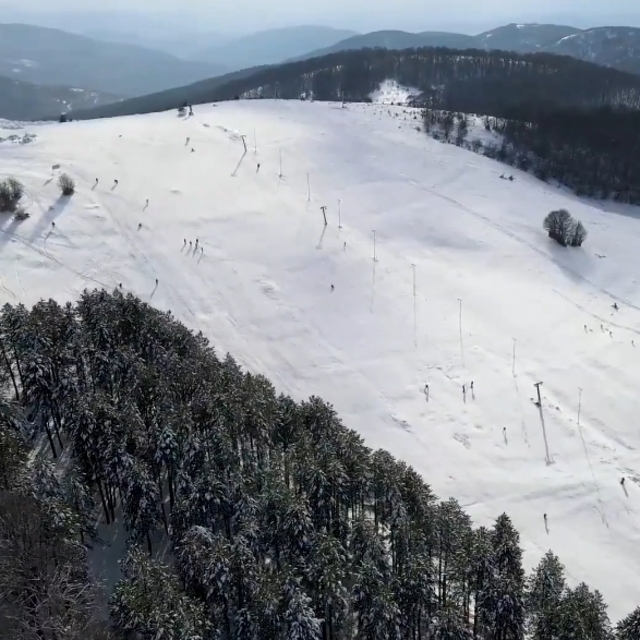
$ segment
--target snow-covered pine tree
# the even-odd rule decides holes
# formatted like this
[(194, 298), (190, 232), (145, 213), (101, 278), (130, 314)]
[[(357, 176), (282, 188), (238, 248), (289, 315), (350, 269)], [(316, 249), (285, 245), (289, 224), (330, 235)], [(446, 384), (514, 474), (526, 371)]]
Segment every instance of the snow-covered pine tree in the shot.
[(367, 562), (358, 570), (352, 590), (353, 608), (357, 616), (357, 633), (356, 637), (368, 640), (400, 640), (401, 636), (400, 627), (400, 611), (397, 604), (394, 600), (391, 588), (385, 578), (372, 563)]
[(630, 614), (618, 623), (616, 627), (616, 633), (618, 640), (640, 640), (640, 607), (638, 607)]
[(148, 469), (139, 461), (134, 464), (125, 480), (125, 488), (122, 507), (125, 527), (129, 533), (130, 539), (135, 543), (146, 542), (149, 553), (152, 553), (152, 535), (161, 523), (161, 512), (158, 500), (159, 490)]
[(320, 622), (315, 616), (310, 599), (304, 592), (298, 580), (289, 577), (285, 583), (282, 591), (283, 627), (283, 640), (320, 640), (321, 636), (320, 627)]
[(124, 578), (116, 585), (110, 601), (110, 612), (112, 620), (117, 630), (124, 635), (135, 634), (146, 640), (162, 638), (168, 640), (204, 640), (207, 636), (209, 624), (202, 604), (184, 594), (177, 578), (167, 567), (152, 559), (139, 548), (133, 547), (121, 564)]
[(473, 639), (485, 636), (485, 632), (490, 628), (493, 618), (491, 589), (494, 576), (493, 557), (493, 548), (490, 530), (480, 526), (473, 534), (470, 569), (470, 584), (473, 601), (472, 619), (473, 623)]
[(611, 640), (613, 635), (609, 618), (607, 612), (607, 607), (599, 591), (591, 591), (587, 585), (583, 583), (572, 589), (567, 589), (560, 608), (560, 628), (558, 636), (559, 640), (569, 640), (573, 638), (587, 638), (591, 640)]
[(306, 592), (313, 598), (317, 611), (322, 613), (323, 640), (335, 640), (343, 634), (346, 628), (349, 609), (349, 595), (346, 585), (349, 561), (347, 550), (343, 547), (339, 540), (329, 534), (321, 533), (315, 537), (311, 546), (311, 555), (305, 564), (305, 577), (304, 584)]
[(524, 636), (524, 594), (525, 576), (522, 564), (522, 551), (519, 545), (519, 535), (508, 516), (504, 513), (497, 520), (492, 532), (492, 563), (493, 573), (490, 585), (492, 625), (492, 633), (494, 640), (521, 640)]
[(528, 629), (533, 640), (547, 640), (559, 637), (560, 625), (561, 604), (564, 597), (565, 586), (564, 567), (557, 557), (550, 550), (542, 559), (527, 582), (526, 601), (528, 620)]

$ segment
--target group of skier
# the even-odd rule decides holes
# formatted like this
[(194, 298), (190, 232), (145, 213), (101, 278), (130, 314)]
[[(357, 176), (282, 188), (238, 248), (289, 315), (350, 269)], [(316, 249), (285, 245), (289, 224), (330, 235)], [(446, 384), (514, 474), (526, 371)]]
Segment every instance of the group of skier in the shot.
[[(429, 402), (430, 392), (429, 384), (427, 382), (424, 387), (423, 392), (425, 396), (426, 401)], [(467, 385), (463, 383), (462, 388), (463, 399), (466, 403), (467, 391)], [(474, 388), (474, 381), (471, 381), (468, 387), (474, 399), (475, 399)], [(333, 284), (332, 287), (333, 289)]]

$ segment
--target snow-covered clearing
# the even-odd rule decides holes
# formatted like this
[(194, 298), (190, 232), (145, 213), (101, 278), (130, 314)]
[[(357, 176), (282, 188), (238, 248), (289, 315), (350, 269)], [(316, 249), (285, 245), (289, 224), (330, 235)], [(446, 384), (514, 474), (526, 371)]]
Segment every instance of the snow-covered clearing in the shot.
[[(346, 425), (359, 431), (370, 446), (386, 448), (418, 469), (441, 497), (455, 496), (480, 525), (507, 511), (520, 531), (529, 566), (550, 547), (562, 557), (571, 581), (585, 581), (604, 593), (614, 620), (629, 612), (640, 601), (640, 393), (640, 211), (585, 202), (512, 169), (515, 182), (498, 179), (505, 166), (417, 132), (413, 112), (379, 106), (259, 100), (197, 107), (195, 117), (180, 120), (175, 112), (119, 119), (37, 126), (38, 138), (33, 144), (0, 146), (0, 179), (12, 174), (25, 182), (30, 219), (21, 223), (0, 219), (0, 301), (30, 304), (45, 296), (71, 301), (86, 287), (122, 287), (176, 316), (193, 329), (202, 329), (221, 352), (229, 350), (244, 366), (268, 376), (280, 389), (299, 399), (316, 393), (334, 404)], [(566, 207), (591, 233), (583, 249), (560, 249), (547, 238), (541, 227), (545, 214), (559, 207)], [(52, 165), (58, 163), (77, 180), (78, 192), (70, 199), (59, 197)], [(538, 381), (543, 382), (541, 411), (533, 402)], [(324, 228), (321, 206), (327, 206), (328, 227)], [(430, 388), (429, 403), (422, 392), (426, 382)], [(241, 134), (247, 135), (244, 158)]]
[(394, 80), (386, 80), (382, 82), (377, 90), (371, 93), (370, 97), (375, 104), (396, 105), (406, 104), (410, 97), (419, 95), (422, 93), (419, 89), (408, 87), (401, 85)]

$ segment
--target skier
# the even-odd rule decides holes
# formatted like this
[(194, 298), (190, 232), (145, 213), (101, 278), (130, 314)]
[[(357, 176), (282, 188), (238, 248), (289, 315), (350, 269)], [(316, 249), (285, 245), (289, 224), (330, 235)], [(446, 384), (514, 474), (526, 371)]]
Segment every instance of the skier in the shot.
[(463, 398), (466, 403), (466, 385), (464, 384), (463, 383), (462, 388)]
[(187, 242), (185, 238), (183, 241), (183, 247), (185, 246)]
[(199, 239), (197, 237), (195, 244), (196, 248), (197, 248), (199, 243)]
[(96, 185), (99, 183), (99, 179), (97, 177), (95, 181)]
[(156, 285), (157, 287), (158, 285), (158, 281), (157, 277), (155, 281)]
[(427, 402), (429, 402), (429, 387), (428, 383), (426, 383), (424, 388), (424, 392), (425, 396)]
[(195, 151), (195, 149), (193, 148), (191, 148), (191, 153), (194, 153)]
[(189, 241), (189, 246), (191, 249), (192, 245), (192, 241)]
[(145, 208), (149, 206), (149, 199), (146, 199), (146, 201)]
[(545, 525), (546, 526), (548, 521), (547, 514), (545, 513), (543, 514)]
[(259, 173), (260, 167), (261, 166), (260, 163), (257, 163), (257, 168), (256, 173)]
[(185, 146), (188, 146), (190, 141), (190, 137), (187, 137), (186, 140)]
[(119, 287), (122, 288), (123, 284), (122, 286), (122, 283), (119, 283)]
[(473, 394), (474, 388), (474, 383), (472, 380), (470, 384), (470, 389)]
[(53, 228), (55, 228), (55, 222), (51, 221), (53, 222), (51, 223)]
[(588, 331), (587, 326), (585, 323), (584, 327), (584, 331), (586, 332)]
[(114, 181), (115, 186), (118, 186), (119, 184), (119, 182), (116, 178)]
[(346, 240), (343, 245), (343, 248), (346, 253), (346, 251), (347, 245)]
[(623, 477), (620, 482), (621, 485), (624, 489), (625, 483), (625, 478)]
[(142, 227), (142, 223), (139, 223), (138, 225), (138, 229), (139, 231)]
[(620, 309), (619, 308), (617, 304), (617, 302), (612, 305), (613, 307), (616, 311)]
[(331, 284), (331, 292), (333, 292), (335, 288), (333, 284)]

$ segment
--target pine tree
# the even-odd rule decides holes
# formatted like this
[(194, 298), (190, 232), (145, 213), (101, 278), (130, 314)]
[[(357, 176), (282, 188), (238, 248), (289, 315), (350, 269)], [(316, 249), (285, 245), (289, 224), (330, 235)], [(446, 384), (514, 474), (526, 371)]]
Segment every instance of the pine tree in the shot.
[(508, 517), (504, 514), (497, 519), (492, 534), (492, 564), (493, 574), (490, 581), (490, 590), (492, 625), (492, 635), (495, 640), (521, 640), (524, 636), (524, 571), (522, 565), (522, 551), (519, 545), (519, 535)]
[(565, 586), (564, 567), (553, 553), (549, 550), (530, 577), (527, 586), (526, 602), (529, 619), (528, 626), (534, 640), (555, 640), (559, 634), (561, 605), (564, 595)]
[(137, 634), (145, 640), (164, 638), (168, 640), (203, 640), (208, 629), (208, 625), (202, 605), (185, 595), (181, 590), (177, 578), (165, 567), (156, 561), (152, 560), (140, 549), (133, 548), (122, 563), (124, 577), (116, 586), (110, 602), (110, 613), (115, 626), (123, 634)]
[(284, 637), (287, 640), (319, 640), (321, 636), (320, 631), (320, 622), (315, 616), (312, 608), (310, 598), (305, 594), (297, 580), (291, 578), (286, 581), (283, 590), (282, 597)]
[(634, 611), (621, 621), (618, 624), (616, 628), (617, 636), (618, 640), (640, 640), (640, 606), (634, 610)]
[(599, 591), (591, 591), (584, 583), (579, 585), (574, 589), (568, 589), (562, 602), (560, 612), (561, 612), (560, 631), (558, 635), (558, 640), (571, 640), (575, 638), (587, 638), (591, 640), (610, 640), (613, 636), (606, 606)]

